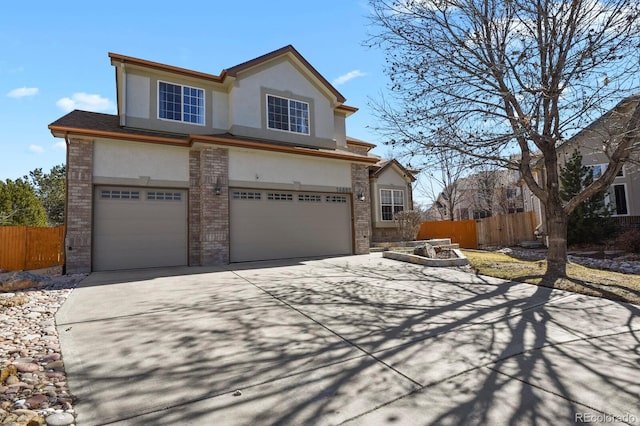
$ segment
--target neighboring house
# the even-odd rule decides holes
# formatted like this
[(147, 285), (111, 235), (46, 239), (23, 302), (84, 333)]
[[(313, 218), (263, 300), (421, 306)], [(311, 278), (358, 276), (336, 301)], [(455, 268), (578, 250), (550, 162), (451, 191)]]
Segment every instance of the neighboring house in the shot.
[(415, 181), (414, 172), (407, 169), (396, 160), (382, 160), (370, 168), (369, 174), (370, 182), (370, 197), (372, 205), (372, 241), (379, 242), (398, 241), (399, 237), (397, 225), (393, 216), (400, 211), (413, 210), (412, 183)]
[[(225, 70), (217, 76), (117, 54), (108, 54), (116, 74), (117, 116), (74, 110), (48, 126), (54, 136), (67, 140), (67, 184), (66, 239), (67, 271), (76, 272), (184, 265), (218, 265), (236, 262), (285, 258), (369, 253), (371, 238), (371, 209), (378, 211), (370, 192), (370, 170), (381, 159), (368, 153), (374, 145), (346, 138), (346, 118), (358, 110), (345, 104), (345, 98), (292, 47), (288, 46)], [(403, 206), (409, 209), (410, 185)]]
[[(595, 179), (607, 168), (608, 159), (603, 147), (612, 143), (621, 135), (630, 114), (640, 98), (636, 95), (624, 99), (613, 108), (562, 144), (557, 149), (560, 170), (570, 158), (576, 149), (582, 154), (583, 165), (591, 167)], [(620, 225), (624, 226), (640, 224), (640, 169), (638, 163), (638, 153), (634, 151), (630, 161), (626, 162), (605, 195), (605, 202), (611, 210), (613, 216)], [(544, 206), (523, 182), (525, 211), (532, 211), (536, 213), (537, 230), (539, 234), (545, 235), (545, 221)], [(542, 161), (538, 160), (533, 172), (537, 182), (544, 182), (545, 172)]]
[(438, 195), (437, 199), (429, 210), (428, 217), (434, 220), (459, 220), (480, 219), (493, 216), (520, 212), (524, 211), (523, 194), (519, 182), (518, 172), (513, 170), (489, 170), (479, 172), (467, 177), (460, 179)]

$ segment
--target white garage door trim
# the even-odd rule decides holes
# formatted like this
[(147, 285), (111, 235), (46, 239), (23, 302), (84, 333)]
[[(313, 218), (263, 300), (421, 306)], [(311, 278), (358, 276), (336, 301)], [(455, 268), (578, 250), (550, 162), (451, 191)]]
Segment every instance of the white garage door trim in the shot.
[(238, 262), (303, 257), (310, 257), (340, 255), (350, 255), (353, 251), (351, 195), (344, 193), (326, 193), (257, 189), (230, 188), (230, 262)]
[(188, 201), (188, 193), (185, 189), (163, 188), (146, 188), (107, 186), (96, 186), (94, 190), (93, 237), (92, 269), (96, 271), (187, 265), (188, 241), (187, 209)]

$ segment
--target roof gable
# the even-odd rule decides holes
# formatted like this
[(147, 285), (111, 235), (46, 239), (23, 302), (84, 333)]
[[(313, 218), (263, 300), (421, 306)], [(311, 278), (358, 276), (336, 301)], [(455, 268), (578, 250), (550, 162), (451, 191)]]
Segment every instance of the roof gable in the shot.
[(376, 178), (382, 175), (388, 170), (392, 170), (403, 177), (403, 178), (408, 177), (412, 183), (416, 180), (413, 172), (409, 170), (402, 166), (396, 159), (382, 161), (375, 165), (378, 169), (372, 168), (371, 172), (371, 176)]
[(589, 143), (601, 145), (603, 139), (621, 134), (635, 106), (640, 100), (640, 94), (635, 94), (622, 99), (619, 103), (564, 142), (557, 146), (556, 151), (561, 152), (567, 149), (571, 149), (582, 143)]
[(286, 57), (293, 62), (309, 76), (317, 80), (320, 85), (335, 96), (337, 101), (342, 104), (347, 99), (330, 83), (291, 45), (286, 46), (245, 62), (224, 70), (223, 73), (229, 76), (236, 77), (241, 73), (275, 60), (282, 57)]

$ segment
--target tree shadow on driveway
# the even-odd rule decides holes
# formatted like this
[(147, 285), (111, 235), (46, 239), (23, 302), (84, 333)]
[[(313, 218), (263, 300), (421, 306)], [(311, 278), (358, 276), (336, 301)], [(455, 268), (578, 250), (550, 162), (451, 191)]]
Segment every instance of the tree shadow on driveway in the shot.
[[(314, 260), (272, 269), (246, 267), (195, 276), (157, 278), (144, 282), (88, 287), (84, 295), (79, 290), (68, 309), (103, 295), (105, 303), (121, 303), (109, 316), (109, 306), (97, 307), (74, 322), (59, 322), (59, 329), (72, 328), (61, 338), (71, 389), (78, 397), (79, 424), (374, 424), (552, 424), (579, 423), (583, 416), (636, 416), (640, 378), (640, 320), (636, 306), (462, 273), (454, 270), (426, 268), (373, 257)], [(135, 295), (126, 293), (135, 284)]]

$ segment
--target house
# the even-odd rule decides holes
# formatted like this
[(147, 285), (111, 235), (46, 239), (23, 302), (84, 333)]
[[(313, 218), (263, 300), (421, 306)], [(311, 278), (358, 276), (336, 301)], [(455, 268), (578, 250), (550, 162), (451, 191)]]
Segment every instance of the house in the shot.
[(371, 213), (372, 227), (372, 242), (386, 242), (399, 240), (397, 224), (394, 219), (394, 215), (399, 212), (413, 209), (412, 183), (416, 180), (414, 171), (407, 169), (396, 160), (381, 160), (369, 168), (370, 194), (372, 209)]
[(460, 179), (447, 187), (439, 194), (436, 200), (429, 210), (429, 217), (433, 220), (461, 220), (480, 219), (497, 215), (515, 213), (524, 211), (522, 189), (519, 185), (518, 171), (503, 169), (481, 171)]
[[(598, 178), (608, 167), (607, 150), (616, 145), (616, 141), (623, 132), (630, 115), (640, 99), (639, 94), (624, 99), (613, 108), (557, 147), (558, 166), (561, 170), (576, 150), (581, 153), (583, 165), (592, 169), (594, 178)], [(617, 223), (623, 227), (640, 225), (640, 169), (638, 163), (638, 153), (634, 152), (631, 156), (631, 160), (626, 162), (606, 192), (605, 201)], [(545, 235), (545, 217), (544, 206), (536, 196), (523, 183), (524, 201), (525, 211), (534, 211), (536, 215), (536, 228), (539, 234)], [(545, 178), (545, 170), (540, 160), (534, 167), (534, 176), (537, 182), (543, 182)]]
[[(290, 45), (214, 74), (204, 73), (109, 52), (116, 79), (117, 115), (74, 110), (48, 126), (54, 136), (65, 139), (67, 147), (66, 256), (67, 272), (80, 272), (183, 265), (202, 266), (271, 259), (369, 253), (372, 231), (371, 212), (386, 209), (385, 200), (370, 196), (370, 171), (381, 159), (369, 153), (374, 145), (346, 137), (346, 119), (358, 109), (345, 104), (345, 98)], [(410, 208), (410, 184), (402, 198), (402, 208)], [(385, 175), (383, 187), (394, 187)], [(400, 167), (392, 166), (392, 172), (405, 173)]]

